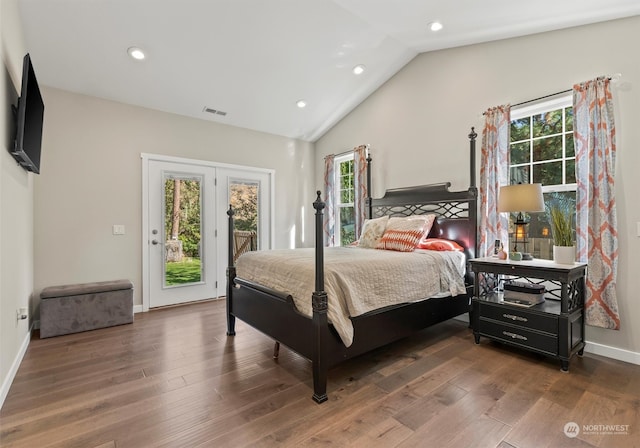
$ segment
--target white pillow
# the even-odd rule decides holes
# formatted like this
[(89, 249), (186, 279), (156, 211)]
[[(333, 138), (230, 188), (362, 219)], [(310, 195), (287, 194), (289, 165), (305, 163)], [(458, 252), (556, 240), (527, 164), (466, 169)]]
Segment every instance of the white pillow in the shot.
[(375, 248), (384, 233), (387, 223), (389, 220), (389, 216), (383, 216), (383, 217), (372, 219), (365, 219), (360, 238), (358, 243), (358, 247), (367, 248)]

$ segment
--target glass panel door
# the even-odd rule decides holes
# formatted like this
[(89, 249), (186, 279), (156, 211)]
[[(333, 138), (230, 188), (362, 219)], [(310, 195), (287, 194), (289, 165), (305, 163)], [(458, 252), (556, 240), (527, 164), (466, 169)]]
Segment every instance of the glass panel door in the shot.
[(164, 218), (165, 242), (164, 287), (178, 286), (201, 282), (203, 278), (203, 269), (201, 253), (202, 241), (202, 221), (201, 216), (202, 200), (202, 180), (201, 176), (183, 177), (168, 173), (164, 174), (164, 194), (165, 214)]
[(217, 297), (216, 267), (215, 208), (216, 203), (215, 186), (215, 169), (211, 167), (172, 162), (149, 160), (148, 189), (149, 242), (148, 249), (149, 271), (149, 307), (157, 307), (213, 298)]
[[(271, 227), (272, 223), (271, 202), (272, 174), (263, 171), (245, 170), (238, 168), (218, 168), (216, 172), (217, 176), (217, 191), (218, 203), (226, 205), (227, 210), (230, 204), (234, 210), (234, 251), (233, 255), (234, 261), (244, 253), (253, 250), (264, 250), (272, 248), (272, 242)], [(228, 261), (228, 222), (226, 213), (218, 215), (218, 278), (225, 278)]]
[(258, 250), (259, 242), (259, 225), (258, 227), (260, 183), (255, 181), (230, 179), (229, 188), (230, 204), (235, 212), (234, 217), (234, 228), (235, 248), (234, 259), (248, 251)]

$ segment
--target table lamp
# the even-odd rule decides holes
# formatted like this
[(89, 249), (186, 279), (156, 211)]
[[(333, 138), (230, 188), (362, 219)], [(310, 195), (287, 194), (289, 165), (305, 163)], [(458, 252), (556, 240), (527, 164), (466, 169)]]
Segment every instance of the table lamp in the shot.
[[(515, 228), (514, 235), (514, 247), (510, 258), (515, 259), (530, 260), (534, 258), (530, 254), (526, 253), (527, 233), (526, 227), (528, 222), (524, 220), (523, 213), (543, 212), (545, 210), (541, 184), (524, 184), (520, 183), (515, 185), (501, 186), (498, 201), (498, 212), (518, 213), (514, 224)], [(518, 252), (518, 244), (522, 242), (523, 253)]]

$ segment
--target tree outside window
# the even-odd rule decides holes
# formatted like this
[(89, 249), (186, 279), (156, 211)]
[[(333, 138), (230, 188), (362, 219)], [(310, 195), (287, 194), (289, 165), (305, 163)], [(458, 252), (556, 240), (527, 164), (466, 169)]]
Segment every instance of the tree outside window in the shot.
[[(570, 94), (561, 98), (527, 107), (511, 110), (510, 142), (510, 183), (541, 183), (546, 206), (554, 202), (560, 202), (564, 204), (575, 204), (576, 181), (575, 166), (575, 151), (573, 139), (573, 111)], [(528, 250), (535, 258), (552, 259), (551, 227), (546, 213), (533, 213), (527, 217), (530, 221), (528, 228)], [(511, 233), (513, 233), (515, 214), (511, 214), (509, 227)]]
[(355, 216), (354, 197), (355, 193), (354, 182), (354, 166), (353, 153), (349, 153), (335, 158), (335, 172), (337, 178), (335, 184), (337, 186), (335, 203), (336, 211), (335, 215), (339, 220), (339, 228), (340, 232), (336, 234), (336, 246), (345, 246), (350, 244), (355, 241)]

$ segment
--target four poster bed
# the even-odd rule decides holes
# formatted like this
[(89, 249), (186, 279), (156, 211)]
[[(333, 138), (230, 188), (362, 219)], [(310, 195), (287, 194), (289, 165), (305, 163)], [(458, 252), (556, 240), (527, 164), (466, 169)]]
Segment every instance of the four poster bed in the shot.
[[(425, 328), (468, 312), (473, 288), (472, 273), (466, 267), (468, 260), (476, 256), (477, 244), (477, 190), (475, 184), (475, 133), (472, 127), (470, 139), (470, 184), (469, 190), (450, 192), (449, 183), (388, 190), (381, 199), (366, 199), (369, 219), (393, 216), (437, 215), (428, 236), (455, 241), (463, 248), (457, 260), (453, 254), (432, 251), (398, 252), (387, 250), (355, 248), (324, 248), (323, 219), (324, 204), (319, 193), (313, 205), (316, 211), (315, 249), (295, 249), (283, 254), (284, 258), (268, 258), (259, 262), (261, 256), (276, 256), (280, 250), (251, 252), (240, 256), (236, 268), (233, 257), (233, 210), (229, 208), (229, 265), (227, 271), (227, 335), (235, 336), (235, 319), (239, 318), (276, 341), (276, 354), (280, 342), (312, 362), (314, 400), (319, 403), (326, 401), (327, 371), (336, 364), (410, 335)], [(429, 283), (421, 267), (390, 264), (385, 275), (381, 275), (383, 269), (373, 264), (384, 253), (392, 258), (413, 258), (418, 264), (429, 258), (443, 258), (450, 271), (460, 264), (459, 278), (437, 279), (435, 283), (444, 285), (443, 290), (416, 298), (413, 290), (407, 293), (400, 289), (404, 283)], [(282, 278), (271, 283), (279, 287), (267, 286), (247, 273), (265, 271), (265, 279), (270, 280), (278, 276), (278, 270), (285, 270), (288, 258), (291, 271), (307, 271), (306, 281), (294, 279), (290, 271)], [(365, 301), (381, 291), (385, 290), (381, 309), (370, 303), (361, 308), (352, 296), (362, 295)], [(347, 272), (347, 265), (359, 266), (350, 256), (365, 258), (366, 265), (353, 273)], [(347, 285), (356, 277), (363, 277), (365, 283), (350, 292)], [(258, 258), (258, 268), (242, 267), (253, 257)], [(303, 257), (310, 258), (312, 268), (303, 268)], [(345, 293), (347, 305), (332, 296)], [(298, 297), (292, 291), (306, 291), (305, 287), (312, 293)], [(366, 178), (371, 192), (370, 166)], [(355, 307), (360, 310), (359, 316), (348, 312)], [(344, 308), (345, 316), (337, 314), (336, 308)], [(401, 279), (397, 286), (390, 286), (395, 278)], [(366, 278), (367, 271), (373, 271), (373, 277)]]

